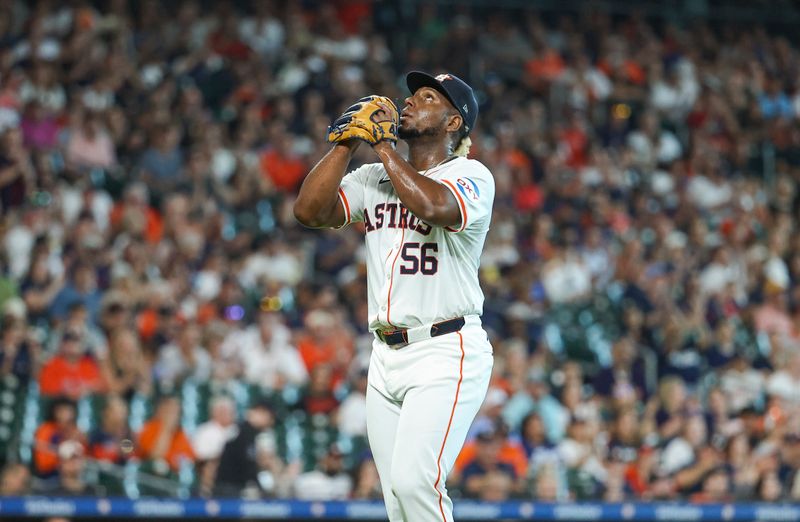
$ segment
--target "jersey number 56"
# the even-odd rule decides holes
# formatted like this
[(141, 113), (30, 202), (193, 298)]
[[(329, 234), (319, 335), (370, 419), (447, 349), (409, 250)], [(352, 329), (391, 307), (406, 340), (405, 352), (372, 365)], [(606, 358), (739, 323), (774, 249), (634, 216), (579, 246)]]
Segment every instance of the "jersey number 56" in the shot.
[(424, 275), (432, 275), (437, 273), (438, 269), (438, 260), (435, 255), (438, 251), (438, 243), (426, 243), (408, 242), (403, 245), (401, 255), (403, 261), (400, 267), (400, 274), (407, 275), (412, 275), (420, 272)]

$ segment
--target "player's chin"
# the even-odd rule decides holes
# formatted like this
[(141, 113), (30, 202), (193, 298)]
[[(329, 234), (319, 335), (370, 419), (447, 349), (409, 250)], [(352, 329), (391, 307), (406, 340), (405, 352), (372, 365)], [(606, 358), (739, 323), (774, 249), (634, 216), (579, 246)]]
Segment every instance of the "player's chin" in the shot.
[(418, 136), (419, 132), (412, 127), (407, 124), (401, 123), (398, 129), (398, 137), (405, 140), (414, 138)]

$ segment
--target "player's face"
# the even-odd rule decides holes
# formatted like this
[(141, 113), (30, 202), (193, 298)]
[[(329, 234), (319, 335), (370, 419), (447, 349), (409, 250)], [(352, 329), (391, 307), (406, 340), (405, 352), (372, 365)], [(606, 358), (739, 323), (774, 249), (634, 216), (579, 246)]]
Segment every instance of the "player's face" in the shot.
[(448, 130), (448, 125), (451, 124), (452, 114), (454, 110), (449, 101), (435, 89), (428, 87), (421, 87), (412, 95), (405, 99), (405, 106), (400, 114), (400, 125), (397, 133), (401, 139), (411, 139), (426, 136), (437, 136), (446, 137)]

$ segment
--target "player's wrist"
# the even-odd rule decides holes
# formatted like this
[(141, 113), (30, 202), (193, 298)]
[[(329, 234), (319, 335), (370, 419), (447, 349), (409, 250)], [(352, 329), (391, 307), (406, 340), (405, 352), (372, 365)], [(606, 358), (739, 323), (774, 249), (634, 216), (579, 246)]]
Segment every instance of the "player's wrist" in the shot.
[(388, 140), (381, 140), (372, 145), (373, 149), (376, 153), (380, 154), (384, 152), (393, 151), (395, 150), (395, 143)]
[(345, 141), (334, 143), (334, 149), (346, 154), (353, 155), (361, 143), (361, 140), (355, 139), (350, 139)]

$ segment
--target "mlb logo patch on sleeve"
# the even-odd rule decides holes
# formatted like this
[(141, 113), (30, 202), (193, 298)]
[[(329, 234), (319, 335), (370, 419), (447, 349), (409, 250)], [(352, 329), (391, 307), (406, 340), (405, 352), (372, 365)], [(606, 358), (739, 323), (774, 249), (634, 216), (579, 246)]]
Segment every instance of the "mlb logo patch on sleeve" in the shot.
[(469, 178), (459, 178), (456, 183), (459, 190), (464, 196), (474, 201), (478, 200), (480, 196), (480, 192), (475, 182)]

